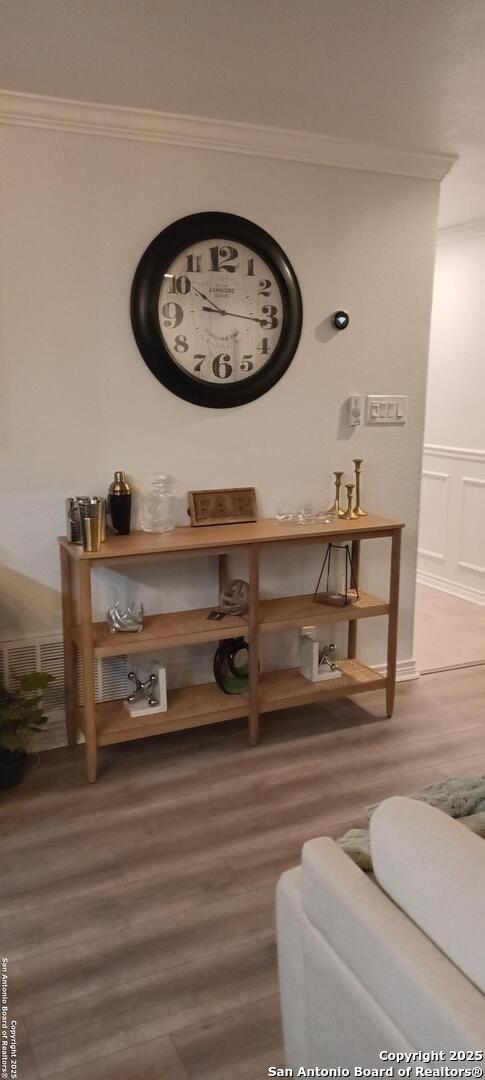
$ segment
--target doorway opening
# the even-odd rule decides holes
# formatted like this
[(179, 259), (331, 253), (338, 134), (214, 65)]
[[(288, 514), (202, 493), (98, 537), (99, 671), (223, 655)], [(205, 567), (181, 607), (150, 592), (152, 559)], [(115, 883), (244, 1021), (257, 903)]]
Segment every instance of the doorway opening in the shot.
[(438, 240), (432, 313), (423, 459), (418, 551), (415, 632), (415, 652), (417, 667), (421, 673), (485, 664), (485, 433), (484, 414), (485, 392), (485, 323), (483, 301), (485, 286), (485, 221), (442, 230)]

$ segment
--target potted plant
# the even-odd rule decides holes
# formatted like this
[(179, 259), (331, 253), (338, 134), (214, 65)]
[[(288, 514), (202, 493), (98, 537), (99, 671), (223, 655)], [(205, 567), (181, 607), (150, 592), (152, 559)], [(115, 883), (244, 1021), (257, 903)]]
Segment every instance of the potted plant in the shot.
[(33, 734), (42, 730), (48, 719), (42, 712), (42, 693), (55, 678), (48, 673), (32, 672), (21, 675), (15, 689), (8, 690), (0, 679), (0, 790), (11, 787), (21, 782), (27, 757), (26, 748)]

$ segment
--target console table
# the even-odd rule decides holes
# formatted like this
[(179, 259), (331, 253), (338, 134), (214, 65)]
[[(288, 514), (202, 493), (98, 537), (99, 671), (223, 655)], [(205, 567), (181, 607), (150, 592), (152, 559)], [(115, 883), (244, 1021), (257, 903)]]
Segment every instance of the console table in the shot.
[[(69, 746), (76, 745), (79, 728), (85, 733), (87, 780), (94, 783), (97, 775), (97, 748), (106, 745), (247, 716), (250, 744), (258, 741), (260, 715), (271, 711), (385, 688), (387, 715), (392, 716), (395, 690), (401, 531), (404, 523), (370, 515), (355, 520), (303, 526), (264, 520), (247, 524), (179, 528), (164, 534), (134, 532), (127, 536), (109, 537), (99, 552), (89, 553), (60, 536), (66, 699), (66, 725)], [(146, 616), (142, 633), (111, 633), (106, 623), (92, 623), (91, 569), (95, 565), (122, 567), (126, 563), (212, 556), (218, 558), (219, 586), (224, 589), (228, 579), (228, 557), (231, 552), (246, 553), (249, 564), (249, 610), (246, 616), (226, 616), (221, 622), (207, 621), (210, 608)], [(95, 658), (196, 644), (245, 635), (249, 645), (249, 691), (232, 697), (223, 693), (215, 682), (173, 690), (168, 692), (168, 712), (132, 719), (120, 700), (95, 703)], [(352, 543), (352, 560), (358, 581), (361, 542), (384, 537), (391, 539), (389, 596), (384, 600), (361, 591), (359, 600), (346, 607), (330, 607), (314, 601), (312, 595), (259, 599), (260, 551), (270, 545), (283, 547), (332, 541)], [(311, 683), (296, 669), (259, 673), (259, 635), (311, 624), (331, 624), (348, 620), (348, 658), (338, 662), (344, 674), (338, 680)], [(382, 675), (357, 659), (357, 627), (360, 619), (384, 615), (388, 616), (387, 675)], [(83, 707), (77, 703), (75, 649), (81, 653), (83, 670)]]

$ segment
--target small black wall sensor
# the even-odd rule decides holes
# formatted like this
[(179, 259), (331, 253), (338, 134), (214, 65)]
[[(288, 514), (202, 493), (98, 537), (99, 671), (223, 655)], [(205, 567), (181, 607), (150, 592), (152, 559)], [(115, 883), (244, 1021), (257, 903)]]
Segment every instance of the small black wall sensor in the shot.
[(344, 310), (339, 310), (334, 313), (331, 320), (333, 325), (336, 330), (343, 330), (347, 328), (349, 324), (350, 320), (349, 316)]

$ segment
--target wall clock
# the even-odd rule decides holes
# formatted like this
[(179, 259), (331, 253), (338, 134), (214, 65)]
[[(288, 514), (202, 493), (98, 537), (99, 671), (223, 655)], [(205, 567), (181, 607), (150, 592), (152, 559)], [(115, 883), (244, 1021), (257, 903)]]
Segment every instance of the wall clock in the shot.
[(183, 217), (161, 232), (144, 252), (135, 274), (131, 295), (131, 319), (136, 342), (145, 362), (158, 380), (173, 393), (192, 403), (217, 408), (232, 407), (252, 401), (268, 391), (282, 376), (293, 359), (300, 337), (302, 321), (302, 300), (296, 275), (283, 250), (271, 236), (252, 222), (230, 213), (208, 212)]

